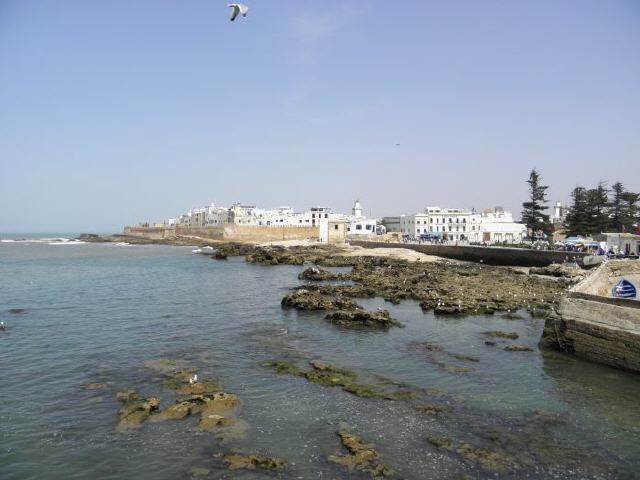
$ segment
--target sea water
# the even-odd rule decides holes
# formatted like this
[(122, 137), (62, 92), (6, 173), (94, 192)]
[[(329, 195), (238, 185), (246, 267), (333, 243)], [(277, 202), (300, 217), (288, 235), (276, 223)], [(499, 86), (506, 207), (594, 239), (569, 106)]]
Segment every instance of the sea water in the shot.
[[(57, 245), (29, 242), (0, 242), (0, 319), (10, 327), (0, 334), (0, 479), (188, 479), (194, 466), (209, 469), (209, 478), (344, 478), (358, 475), (328, 461), (328, 456), (342, 451), (336, 431), (346, 425), (374, 447), (395, 478), (493, 478), (492, 471), (454, 451), (437, 448), (428, 441), (432, 436), (492, 449), (491, 438), (508, 439), (519, 451), (509, 450), (524, 467), (513, 478), (638, 478), (640, 470), (640, 377), (557, 353), (540, 351), (537, 346), (544, 323), (542, 319), (507, 320), (499, 315), (459, 318), (440, 317), (423, 313), (415, 301), (394, 306), (379, 299), (358, 300), (365, 308), (386, 308), (406, 326), (385, 332), (341, 329), (323, 320), (323, 313), (282, 310), (280, 300), (289, 289), (301, 283), (296, 276), (305, 267), (252, 265), (237, 257), (218, 262), (184, 247), (101, 244)], [(163, 407), (176, 398), (162, 389), (162, 379), (145, 362), (162, 359), (179, 360), (196, 367), (200, 378), (216, 377), (243, 401), (238, 415), (250, 425), (245, 437), (224, 443), (208, 433), (197, 432), (197, 417), (159, 423), (145, 422), (139, 429), (125, 433), (117, 432), (118, 392), (129, 388), (161, 399)], [(382, 376), (431, 393), (422, 403), (438, 402), (437, 391), (450, 409), (434, 418), (418, 411), (414, 402), (366, 399), (275, 372), (263, 364), (272, 360), (289, 360), (302, 366), (314, 359), (356, 371), (364, 377)], [(288, 465), (279, 473), (229, 472), (215, 455), (232, 448), (283, 458)], [(494, 346), (486, 345), (488, 329), (518, 333), (517, 343), (531, 347), (531, 352), (507, 352), (501, 339)], [(14, 315), (9, 309), (25, 309)]]

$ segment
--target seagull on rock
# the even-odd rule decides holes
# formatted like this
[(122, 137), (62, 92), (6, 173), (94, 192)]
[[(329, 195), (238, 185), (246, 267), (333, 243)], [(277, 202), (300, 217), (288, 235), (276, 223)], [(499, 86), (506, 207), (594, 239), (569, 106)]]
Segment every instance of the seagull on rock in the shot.
[(230, 3), (232, 4), (228, 4), (228, 7), (232, 9), (230, 20), (233, 22), (240, 13), (243, 17), (246, 17), (249, 9), (246, 5), (239, 3)]

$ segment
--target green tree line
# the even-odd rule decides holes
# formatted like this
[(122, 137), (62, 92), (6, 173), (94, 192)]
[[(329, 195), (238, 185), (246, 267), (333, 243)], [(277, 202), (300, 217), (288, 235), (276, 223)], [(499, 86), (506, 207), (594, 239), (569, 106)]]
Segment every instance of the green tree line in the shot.
[[(591, 235), (606, 232), (626, 232), (633, 233), (637, 232), (640, 221), (640, 193), (635, 193), (627, 190), (621, 182), (616, 182), (610, 189), (606, 183), (601, 181), (595, 188), (576, 187), (571, 194), (572, 203), (568, 210), (563, 227), (568, 235)], [(542, 184), (541, 176), (537, 170), (533, 168), (527, 181), (529, 188), (529, 199), (523, 203), (522, 220), (531, 235), (538, 236), (543, 234), (550, 235), (553, 231), (553, 226), (546, 212), (548, 208), (546, 192), (549, 186)]]

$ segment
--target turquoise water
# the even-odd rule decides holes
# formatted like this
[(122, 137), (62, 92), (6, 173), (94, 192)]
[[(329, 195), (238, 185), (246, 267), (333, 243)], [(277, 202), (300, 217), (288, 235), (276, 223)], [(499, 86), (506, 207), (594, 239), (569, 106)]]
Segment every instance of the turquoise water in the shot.
[[(522, 468), (510, 478), (638, 478), (640, 459), (640, 377), (536, 348), (544, 321), (530, 318), (518, 322), (494, 316), (450, 320), (423, 314), (413, 301), (394, 306), (377, 299), (360, 301), (369, 308), (386, 307), (407, 327), (386, 332), (346, 331), (324, 322), (320, 313), (282, 311), (279, 300), (288, 289), (298, 284), (297, 275), (303, 267), (249, 265), (241, 257), (219, 262), (191, 253), (189, 248), (158, 246), (121, 246), (106, 244), (54, 245), (31, 243), (0, 243), (0, 317), (10, 328), (0, 334), (0, 479), (188, 479), (191, 467), (209, 468), (209, 478), (268, 478), (259, 472), (228, 472), (213, 455), (232, 447), (281, 457), (288, 461), (281, 478), (341, 478), (351, 474), (325, 459), (340, 448), (335, 432), (342, 421), (374, 445), (396, 478), (489, 478), (493, 475), (455, 453), (434, 448), (426, 439), (436, 435), (488, 447), (497, 433)], [(117, 392), (130, 387), (161, 398), (164, 406), (174, 400), (171, 392), (163, 391), (158, 373), (144, 366), (146, 362), (165, 358), (186, 360), (198, 368), (200, 378), (215, 377), (243, 400), (240, 415), (249, 425), (247, 436), (222, 445), (211, 434), (196, 432), (197, 418), (145, 424), (137, 431), (117, 433)], [(304, 363), (314, 358), (356, 371), (364, 377), (380, 375), (418, 387), (446, 391), (445, 397), (427, 397), (417, 402), (396, 402), (358, 398), (343, 391), (310, 384), (301, 379), (278, 375), (260, 364), (278, 358)], [(517, 343), (531, 346), (532, 352), (513, 353), (485, 344), (485, 330), (502, 330), (519, 333)], [(445, 402), (452, 410), (435, 418), (416, 412), (415, 404)], [(426, 352), (424, 341), (440, 346), (440, 352)], [(456, 359), (454, 354), (477, 356), (477, 362)], [(22, 315), (9, 314), (12, 308), (26, 309)], [(471, 371), (452, 370), (446, 366), (462, 367)], [(103, 388), (86, 389), (95, 382)]]

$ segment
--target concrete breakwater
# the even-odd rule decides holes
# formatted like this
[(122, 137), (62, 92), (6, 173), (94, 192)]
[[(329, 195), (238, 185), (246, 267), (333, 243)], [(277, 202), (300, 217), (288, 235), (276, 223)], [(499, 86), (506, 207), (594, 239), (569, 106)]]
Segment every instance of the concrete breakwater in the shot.
[(414, 250), (425, 254), (465, 261), (484, 263), (489, 265), (508, 266), (543, 267), (555, 263), (576, 262), (582, 266), (582, 260), (586, 254), (577, 252), (533, 250), (514, 248), (446, 245), (390, 243), (364, 241), (351, 241), (350, 244), (369, 248), (404, 248)]
[(622, 277), (637, 283), (640, 278), (640, 261), (609, 261), (602, 265), (591, 275), (571, 289), (561, 300), (556, 310), (556, 314), (547, 319), (540, 343), (540, 347), (555, 348), (589, 360), (635, 372), (640, 372), (640, 301), (627, 299), (611, 298), (610, 293), (611, 289)]

